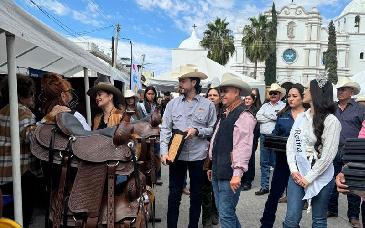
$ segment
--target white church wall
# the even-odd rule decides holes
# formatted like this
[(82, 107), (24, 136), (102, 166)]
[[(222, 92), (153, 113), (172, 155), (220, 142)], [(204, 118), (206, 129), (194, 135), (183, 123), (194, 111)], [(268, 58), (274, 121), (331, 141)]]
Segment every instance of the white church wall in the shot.
[[(349, 37), (350, 49), (349, 60), (349, 64), (350, 72), (352, 75), (362, 71), (365, 71), (365, 42), (364, 35), (352, 35)], [(360, 53), (363, 52), (364, 54), (364, 59), (360, 59)]]
[(191, 50), (185, 49), (187, 50), (181, 49), (173, 49), (172, 52), (172, 70), (174, 70), (176, 68), (180, 67), (180, 65), (189, 64), (194, 64), (190, 61), (192, 61), (191, 56), (193, 56), (197, 58), (204, 57), (205, 57), (208, 55), (208, 51), (204, 50)]

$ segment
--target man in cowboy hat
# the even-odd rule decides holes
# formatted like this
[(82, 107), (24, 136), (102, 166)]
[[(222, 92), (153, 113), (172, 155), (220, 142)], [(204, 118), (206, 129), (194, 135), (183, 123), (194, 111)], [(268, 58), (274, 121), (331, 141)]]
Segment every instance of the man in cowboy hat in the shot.
[(231, 73), (226, 73), (222, 76), (222, 80), (220, 87), (222, 102), (225, 108), (224, 114), (219, 121), (210, 143), (209, 156), (212, 160), (212, 170), (208, 170), (208, 177), (212, 182), (215, 199), (221, 226), (223, 228), (241, 227), (235, 211), (239, 198), (241, 190), (241, 179), (244, 173), (248, 168), (248, 164), (252, 153), (253, 133), (256, 123), (256, 119), (250, 111), (244, 107), (240, 96), (246, 96), (251, 93), (251, 89), (247, 83), (237, 76)]
[[(361, 89), (359, 84), (350, 80), (349, 78), (341, 78), (336, 86), (338, 102), (337, 103), (337, 109), (335, 114), (341, 123), (342, 128), (340, 137), (340, 141), (337, 154), (333, 162), (335, 170), (334, 178), (342, 170), (342, 166), (344, 165), (342, 161), (343, 149), (344, 144), (347, 138), (357, 138), (364, 120), (365, 108), (357, 103), (352, 97), (353, 96), (359, 94)], [(348, 210), (347, 214), (349, 221), (353, 227), (360, 227), (359, 217), (360, 209), (360, 204), (361, 200), (359, 196), (352, 194), (347, 194), (348, 204)], [(332, 191), (331, 196), (329, 201), (327, 217), (338, 217), (338, 192), (335, 186)]]
[(199, 95), (201, 91), (200, 81), (206, 79), (207, 75), (198, 71), (196, 66), (190, 64), (181, 66), (178, 73), (179, 84), (179, 88), (182, 95), (170, 101), (167, 105), (163, 117), (160, 135), (160, 150), (162, 163), (165, 164), (170, 159), (167, 153), (169, 142), (173, 132), (182, 131), (186, 133), (186, 139), (178, 160), (169, 165), (169, 189), (167, 219), (167, 226), (170, 228), (176, 228), (178, 223), (179, 209), (181, 198), (187, 171), (189, 169), (190, 187), (190, 193), (189, 228), (197, 228), (199, 221), (201, 209), (202, 197), (201, 189), (204, 181), (204, 174), (203, 167), (204, 161), (207, 155), (208, 143), (207, 138), (211, 136), (216, 119), (216, 111), (213, 103)]
[(263, 195), (269, 193), (270, 166), (273, 167), (275, 166), (275, 155), (273, 151), (268, 149), (264, 147), (264, 142), (266, 134), (271, 134), (273, 130), (274, 130), (278, 112), (285, 107), (285, 103), (280, 100), (286, 95), (286, 90), (278, 85), (277, 83), (273, 83), (269, 90), (269, 97), (270, 101), (262, 105), (262, 106), (256, 115), (257, 120), (260, 124), (260, 134), (261, 132), (260, 141), (260, 157), (261, 179), (261, 187), (259, 191), (255, 192), (256, 195)]

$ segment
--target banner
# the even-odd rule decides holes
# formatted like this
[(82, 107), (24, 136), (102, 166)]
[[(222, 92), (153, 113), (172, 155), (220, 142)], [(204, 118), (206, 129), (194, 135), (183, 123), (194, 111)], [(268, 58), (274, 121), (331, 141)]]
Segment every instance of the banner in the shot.
[(131, 83), (130, 88), (133, 92), (137, 93), (139, 89), (142, 89), (141, 76), (139, 71), (138, 68), (137, 64), (132, 64), (131, 69)]

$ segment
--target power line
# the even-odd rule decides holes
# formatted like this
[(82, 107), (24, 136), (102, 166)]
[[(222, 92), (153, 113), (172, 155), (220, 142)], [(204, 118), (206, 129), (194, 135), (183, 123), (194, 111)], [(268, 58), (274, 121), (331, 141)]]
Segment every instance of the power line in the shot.
[(114, 27), (114, 25), (108, 25), (110, 26), (106, 26), (98, 28), (92, 30), (84, 31), (76, 33), (78, 36), (81, 36), (91, 33), (104, 30), (106, 29)]
[[(104, 13), (105, 11), (101, 5), (96, 3), (94, 0), (88, 0), (88, 2), (96, 6), (97, 6), (96, 9), (102, 17), (103, 15), (105, 19), (106, 18), (110, 24), (116, 24), (113, 22), (107, 17), (105, 13)], [(100, 7), (102, 10), (102, 11), (98, 8)], [(104, 12), (102, 12), (103, 10)]]
[(32, 0), (29, 0), (32, 4), (38, 8), (42, 13), (54, 22), (62, 29), (68, 34), (76, 38), (78, 38), (75, 34), (77, 33), (74, 31), (69, 27), (63, 23), (58, 19), (54, 17), (54, 16), (50, 14), (44, 9)]

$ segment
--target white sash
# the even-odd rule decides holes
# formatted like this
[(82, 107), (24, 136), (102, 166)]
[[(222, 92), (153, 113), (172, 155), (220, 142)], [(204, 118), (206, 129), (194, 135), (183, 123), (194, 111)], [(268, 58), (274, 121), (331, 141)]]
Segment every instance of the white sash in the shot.
[[(302, 176), (305, 176), (311, 169), (311, 164), (312, 160), (317, 160), (317, 153), (315, 153), (314, 148), (307, 147), (307, 140), (304, 133), (304, 129), (308, 129), (310, 128), (308, 124), (313, 124), (307, 118), (305, 114), (299, 117), (295, 123), (293, 127), (294, 131), (295, 149), (295, 157), (297, 166), (299, 171)], [(321, 190), (324, 187), (333, 179), (334, 171), (333, 163), (328, 168), (311, 183), (308, 187), (304, 189), (305, 193), (303, 200), (309, 200), (309, 206), (312, 198), (317, 195)], [(310, 155), (308, 159), (307, 156), (308, 152)], [(308, 207), (308, 212), (310, 211), (310, 207)]]

